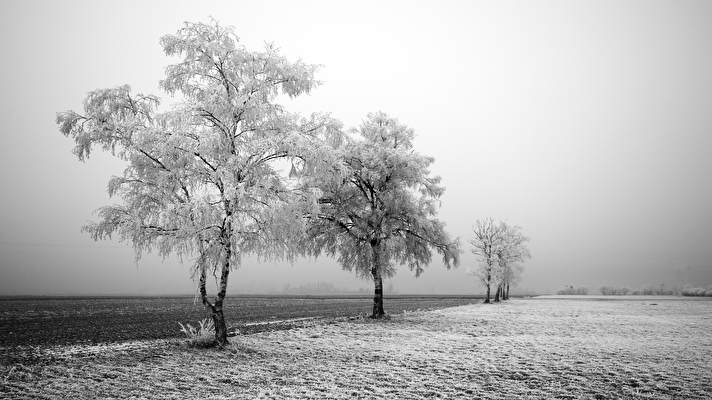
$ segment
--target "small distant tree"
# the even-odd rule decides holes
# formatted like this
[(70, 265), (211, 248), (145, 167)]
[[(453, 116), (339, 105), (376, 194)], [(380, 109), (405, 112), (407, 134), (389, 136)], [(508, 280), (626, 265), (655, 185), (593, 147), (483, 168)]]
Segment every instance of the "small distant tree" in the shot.
[(529, 239), (523, 235), (519, 226), (511, 226), (501, 221), (499, 228), (501, 239), (500, 245), (496, 247), (495, 253), (496, 253), (498, 268), (497, 270), (498, 274), (497, 279), (498, 285), (495, 300), (497, 302), (500, 298), (505, 300), (509, 298), (509, 292), (510, 286), (522, 270), (521, 265), (515, 263), (521, 263), (531, 256), (526, 244)]
[[(169, 111), (158, 112), (159, 97), (132, 93), (128, 86), (92, 91), (84, 102), (83, 113), (69, 111), (58, 114), (57, 121), (61, 132), (76, 142), (74, 152), (83, 162), (97, 145), (128, 164), (122, 176), (110, 178), (109, 195), (122, 199), (119, 204), (103, 207), (98, 212), (99, 220), (83, 228), (96, 240), (108, 238), (115, 234), (122, 240), (132, 244), (139, 258), (144, 251), (156, 250), (163, 255), (194, 256), (200, 296), (215, 325), (215, 342), (220, 345), (227, 344), (227, 328), (223, 312), (230, 270), (239, 266), (242, 255), (285, 256), (292, 254), (286, 240), (297, 235), (291, 233), (302, 213), (283, 207), (292, 199), (275, 162), (281, 159), (319, 157), (318, 131), (325, 125), (320, 118), (305, 120), (287, 112), (275, 101), (278, 95), (297, 96), (308, 92), (318, 84), (314, 77), (315, 66), (286, 60), (270, 44), (262, 51), (247, 51), (232, 30), (216, 24), (186, 23), (177, 33), (164, 36), (160, 41), (166, 55), (181, 57), (179, 62), (168, 67), (161, 88), (169, 94), (178, 94), (181, 101)], [(207, 296), (206, 277), (210, 271), (219, 277), (218, 292), (212, 300)]]
[(474, 238), (470, 240), (472, 247), (472, 253), (478, 256), (478, 267), (474, 273), (478, 276), (486, 287), (486, 292), (485, 303), (490, 303), (491, 295), (491, 286), (499, 274), (499, 265), (497, 262), (497, 253), (502, 245), (504, 238), (501, 225), (496, 223), (490, 218), (483, 220), (477, 220), (473, 229)]
[(457, 266), (460, 246), (446, 234), (443, 223), (436, 218), (438, 199), (444, 191), (439, 178), (430, 175), (429, 167), (434, 159), (415, 152), (413, 146), (414, 131), (381, 112), (369, 115), (360, 128), (331, 142), (338, 162), (334, 169), (305, 175), (302, 181), (305, 187), (315, 188), (319, 191), (318, 210), (308, 215), (308, 245), (312, 254), (317, 255), (323, 252), (337, 257), (342, 267), (374, 281), (373, 319), (385, 316), (383, 301), (383, 277), (393, 276), (397, 265), (406, 264), (418, 277), (430, 261), (433, 250), (440, 254), (446, 267)]
[(503, 299), (507, 301), (510, 297), (510, 288), (515, 286), (519, 283), (521, 279), (521, 275), (523, 271), (523, 265), (516, 263), (512, 264), (509, 264), (506, 269), (503, 273)]

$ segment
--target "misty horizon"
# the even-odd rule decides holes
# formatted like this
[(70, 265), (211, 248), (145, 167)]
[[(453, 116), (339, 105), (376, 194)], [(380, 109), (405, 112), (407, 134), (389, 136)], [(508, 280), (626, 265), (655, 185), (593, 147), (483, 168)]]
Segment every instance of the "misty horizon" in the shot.
[[(55, 113), (70, 109), (81, 110), (82, 99), (92, 90), (128, 84), (137, 92), (159, 94), (165, 107), (176, 100), (157, 88), (165, 67), (176, 60), (162, 54), (158, 38), (174, 31), (185, 21), (208, 21), (211, 15), (225, 25), (232, 25), (247, 48), (258, 49), (264, 41), (273, 42), (287, 58), (323, 65), (316, 75), (324, 83), (299, 99), (281, 101), (288, 110), (302, 113), (329, 112), (347, 128), (359, 126), (369, 112), (383, 110), (415, 130), (414, 149), (435, 159), (431, 169), (445, 185), (438, 216), (449, 234), (460, 239), (463, 251), (460, 266), (447, 271), (437, 256), (418, 279), (405, 266), (383, 284), (402, 294), (481, 294), (484, 288), (470, 272), (478, 265), (469, 245), (474, 221), (490, 217), (523, 227), (532, 254), (513, 293), (553, 293), (569, 285), (597, 291), (601, 286), (637, 288), (712, 285), (712, 179), (712, 80), (708, 72), (712, 69), (712, 4), (703, 2), (551, 2), (549, 8), (520, 2), (515, 13), (508, 3), (423, 3), (417, 8), (401, 4), (341, 5), (318, 3), (211, 4), (210, 8), (187, 2), (149, 3), (140, 14), (123, 5), (80, 2), (73, 7), (51, 2), (8, 3), (0, 20), (6, 61), (0, 68), (3, 88), (0, 178), (0, 295), (138, 295), (195, 294), (195, 281), (190, 279), (192, 260), (146, 254), (137, 265), (132, 248), (115, 240), (95, 242), (79, 231), (97, 208), (117, 201), (105, 193), (109, 177), (120, 174), (125, 164), (96, 149), (89, 160), (80, 164), (71, 153), (73, 144), (56, 129)], [(232, 274), (228, 294), (267, 294), (322, 282), (344, 291), (372, 290), (372, 283), (342, 269), (335, 259), (325, 257), (263, 262), (248, 256)], [(106, 13), (117, 17), (110, 20), (95, 17)]]

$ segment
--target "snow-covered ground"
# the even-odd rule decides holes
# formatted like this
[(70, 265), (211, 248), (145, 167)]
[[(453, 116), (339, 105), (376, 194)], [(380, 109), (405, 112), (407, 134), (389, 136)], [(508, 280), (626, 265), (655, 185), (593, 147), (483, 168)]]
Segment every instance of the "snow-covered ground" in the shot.
[(434, 311), (397, 314), (387, 321), (356, 320), (327, 323), (323, 321), (306, 322), (302, 328), (235, 337), (226, 351), (190, 349), (179, 341), (134, 342), (114, 345), (34, 348), (21, 357), (3, 358), (0, 380), (0, 397), (91, 398), (358, 398), (488, 398), (492, 399), (543, 398), (712, 398), (712, 301), (637, 298), (633, 300), (601, 301), (546, 299), (511, 300), (503, 304), (462, 306)]
[(628, 300), (639, 301), (662, 300), (703, 301), (710, 301), (710, 297), (696, 296), (683, 296), (661, 295), (612, 295), (591, 294), (587, 295), (542, 295), (533, 297), (537, 299), (544, 299), (585, 300)]

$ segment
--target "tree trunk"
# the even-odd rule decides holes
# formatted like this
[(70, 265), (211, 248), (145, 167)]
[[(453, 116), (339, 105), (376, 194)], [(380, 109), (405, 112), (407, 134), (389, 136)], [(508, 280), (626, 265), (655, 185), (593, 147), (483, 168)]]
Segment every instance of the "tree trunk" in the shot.
[(510, 296), (510, 285), (508, 282), (506, 285), (506, 300), (509, 300)]
[(219, 346), (224, 346), (228, 344), (227, 335), (227, 327), (222, 308), (218, 309), (216, 308), (212, 315), (212, 319), (214, 324), (215, 330), (215, 343)]
[(486, 297), (484, 303), (489, 304), (490, 302), (490, 298), (491, 290), (490, 285), (491, 275), (489, 270), (487, 271), (486, 288)]
[(371, 271), (373, 277), (375, 290), (374, 291), (374, 300), (371, 318), (378, 319), (383, 318), (385, 315), (383, 303), (383, 286), (380, 259), (380, 246), (378, 242), (371, 241), (372, 255), (372, 263), (373, 263)]
[(497, 286), (496, 294), (495, 295), (494, 302), (500, 302), (501, 284)]
[(201, 300), (207, 311), (212, 315), (214, 308), (213, 304), (209, 300), (207, 295), (206, 284), (206, 268), (204, 263), (199, 266), (200, 270), (199, 291), (201, 296)]
[(200, 265), (200, 272), (199, 289), (202, 303), (210, 314), (215, 330), (215, 344), (223, 345), (227, 343), (227, 329), (222, 308), (222, 303), (220, 309), (217, 308), (215, 304), (211, 303), (207, 296), (206, 283), (206, 269), (205, 265)]
[(228, 344), (226, 323), (223, 312), (223, 305), (226, 294), (229, 273), (230, 271), (230, 261), (232, 248), (229, 239), (226, 238), (227, 242), (225, 246), (225, 259), (222, 266), (219, 290), (217, 294), (213, 310), (213, 320), (215, 327), (215, 340), (216, 344), (222, 347)]

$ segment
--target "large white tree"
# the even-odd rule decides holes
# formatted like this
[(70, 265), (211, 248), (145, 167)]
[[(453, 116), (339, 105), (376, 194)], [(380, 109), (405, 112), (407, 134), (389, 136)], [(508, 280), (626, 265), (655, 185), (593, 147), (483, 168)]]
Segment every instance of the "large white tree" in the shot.
[(419, 276), (431, 259), (433, 251), (439, 253), (448, 268), (458, 263), (460, 245), (446, 234), (443, 223), (436, 217), (440, 197), (444, 191), (439, 177), (431, 176), (429, 168), (434, 159), (415, 152), (413, 145), (414, 131), (383, 113), (369, 115), (359, 128), (341, 136), (332, 134), (330, 140), (337, 162), (318, 171), (311, 171), (302, 178), (303, 187), (319, 189), (318, 211), (309, 214), (307, 245), (314, 255), (324, 252), (337, 258), (342, 267), (374, 281), (375, 292), (372, 317), (380, 318), (385, 315), (383, 304), (383, 277), (394, 275), (397, 265), (405, 264)]
[[(329, 120), (315, 116), (307, 120), (287, 112), (277, 102), (278, 95), (296, 96), (307, 93), (318, 84), (314, 78), (315, 66), (287, 60), (271, 45), (260, 51), (248, 51), (239, 41), (233, 30), (216, 24), (186, 23), (175, 33), (162, 37), (161, 44), (165, 53), (179, 58), (177, 63), (167, 67), (165, 79), (159, 83), (165, 92), (176, 97), (178, 102), (166, 111), (157, 111), (159, 97), (132, 93), (129, 86), (92, 91), (86, 98), (82, 112), (67, 111), (58, 114), (57, 121), (61, 132), (76, 142), (74, 154), (84, 161), (97, 146), (128, 163), (123, 175), (111, 178), (108, 186), (109, 194), (120, 199), (119, 203), (101, 208), (98, 212), (99, 220), (83, 228), (96, 240), (116, 236), (133, 245), (139, 258), (143, 251), (157, 250), (164, 256), (172, 254), (194, 257), (200, 295), (215, 324), (215, 342), (221, 345), (227, 343), (227, 328), (223, 312), (230, 271), (238, 266), (243, 255), (253, 253), (263, 256), (291, 256), (290, 238), (298, 237), (297, 222), (304, 212), (286, 206), (292, 195), (281, 176), (277, 160), (298, 157), (303, 160), (322, 158), (319, 136)], [(213, 299), (208, 298), (205, 279), (210, 272), (219, 277), (218, 291)]]

